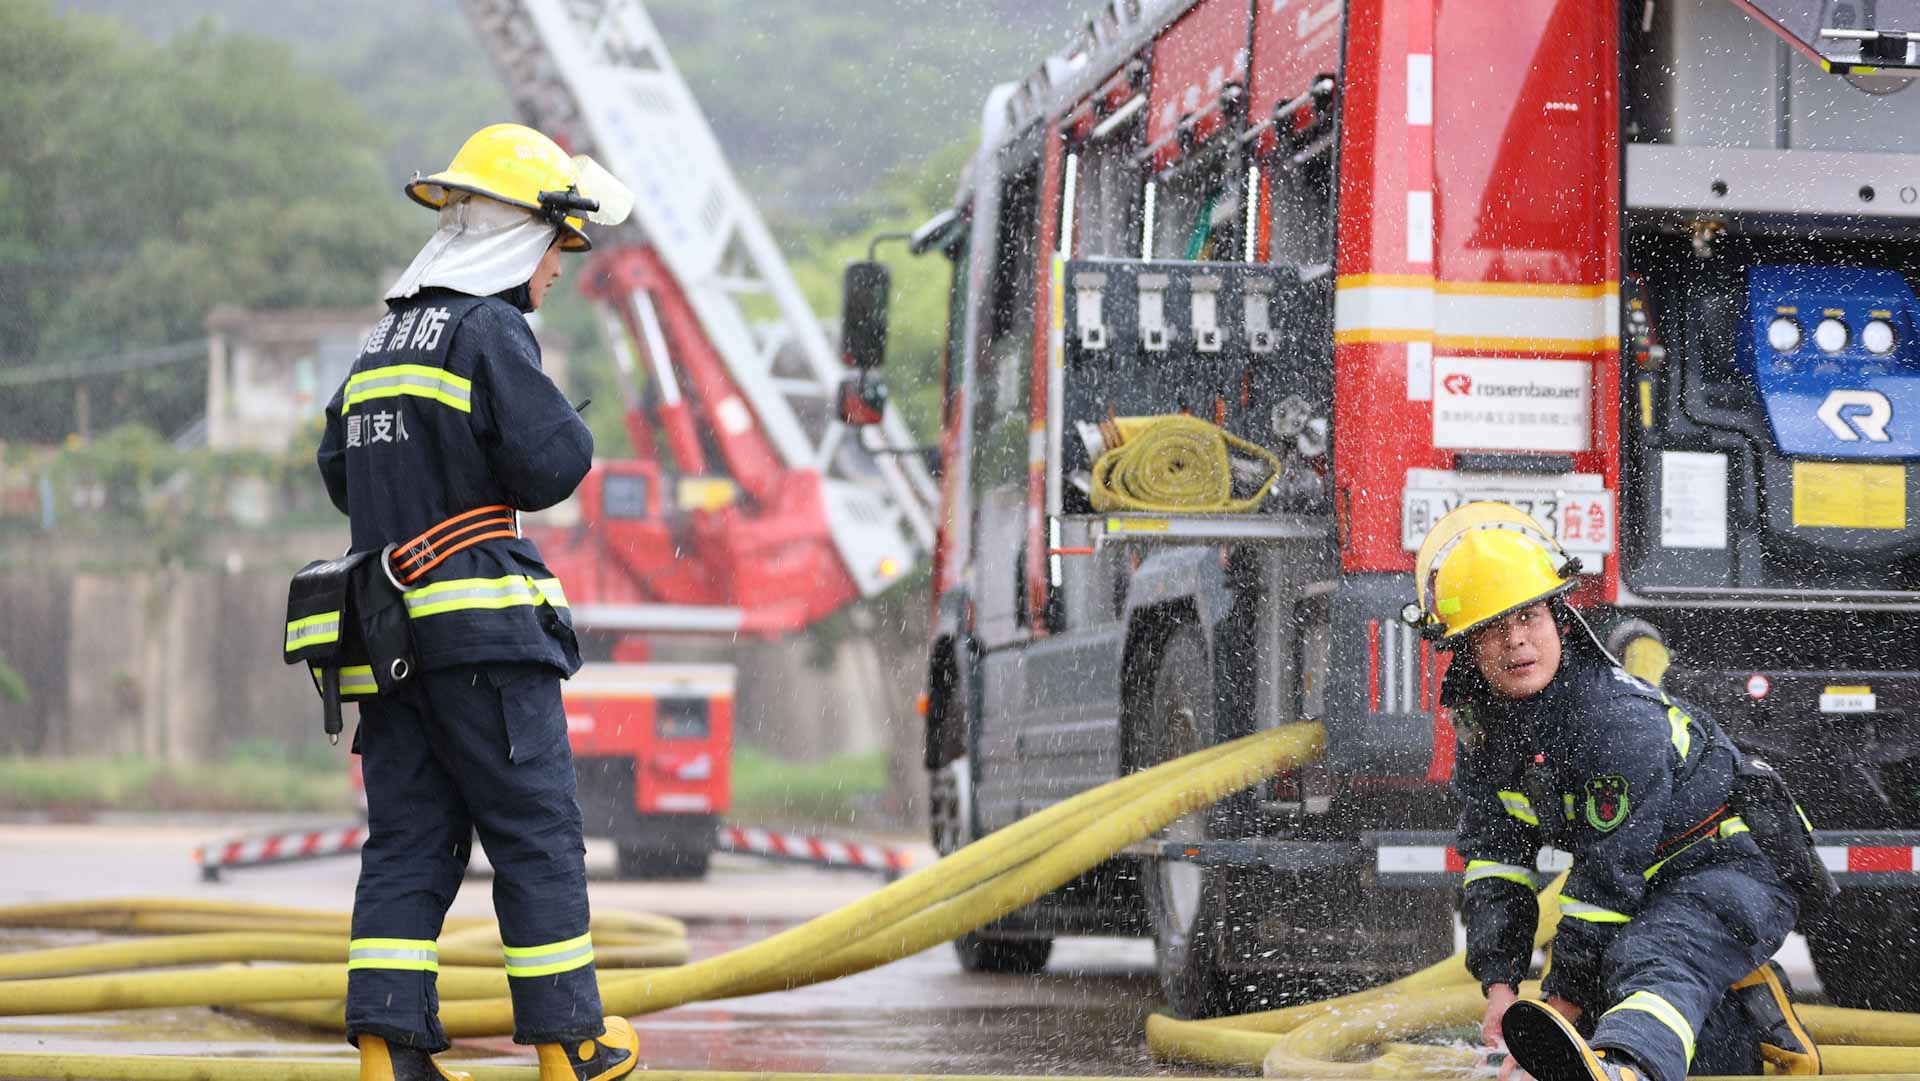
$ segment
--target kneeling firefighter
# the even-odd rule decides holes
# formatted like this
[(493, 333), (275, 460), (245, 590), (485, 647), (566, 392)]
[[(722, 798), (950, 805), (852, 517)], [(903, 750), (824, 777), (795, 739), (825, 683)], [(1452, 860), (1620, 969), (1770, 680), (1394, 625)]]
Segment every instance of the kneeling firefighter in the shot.
[[(1776, 773), (1743, 754), (1708, 715), (1622, 670), (1566, 599), (1579, 569), (1537, 521), (1505, 503), (1468, 503), (1436, 523), (1418, 552), (1413, 622), (1455, 655), (1442, 690), (1459, 738), (1454, 787), (1462, 807), (1456, 848), (1465, 864), (1461, 901), (1469, 967), (1488, 996), (1482, 1035), (1509, 1048), (1502, 1081), (1519, 1065), (1541, 1081), (1678, 1081), (1689, 1073), (1759, 1074), (1763, 1057), (1785, 1073), (1818, 1073), (1820, 1053), (1797, 1019), (1772, 957), (1797, 922), (1830, 900), (1834, 886), (1813, 849), (1810, 828)], [(1543, 985), (1546, 1002), (1518, 1001), (1518, 986), (1528, 970), (1538, 912), (1531, 869), (1546, 845), (1573, 854)]]
[(593, 447), (589, 429), (541, 369), (540, 349), (526, 321), (560, 274), (560, 253), (589, 248), (582, 218), (615, 225), (631, 207), (631, 195), (588, 158), (571, 158), (549, 138), (527, 127), (501, 123), (473, 134), (443, 173), (412, 179), (406, 194), (440, 213), (438, 229), (386, 295), (389, 305), (329, 406), (317, 460), (331, 499), (351, 521), (352, 555), (301, 572), (290, 608), (287, 657), (313, 663), (337, 733), (339, 697), (362, 702), (354, 748), (362, 757), (369, 821), (352, 919), (346, 1021), (366, 1081), (463, 1078), (440, 1068), (429, 1056), (450, 1046), (436, 1013), (437, 937), (463, 877), (476, 830), (494, 868), (494, 894), (519, 1043), (537, 1045), (541, 1081), (583, 1081), (624, 1076), (637, 1064), (637, 1038), (625, 1019), (602, 1017), (593, 961), (582, 826), (559, 686), (581, 664), (564, 594), (532, 542), (519, 535), (518, 511), (547, 508), (568, 496), (589, 470)]

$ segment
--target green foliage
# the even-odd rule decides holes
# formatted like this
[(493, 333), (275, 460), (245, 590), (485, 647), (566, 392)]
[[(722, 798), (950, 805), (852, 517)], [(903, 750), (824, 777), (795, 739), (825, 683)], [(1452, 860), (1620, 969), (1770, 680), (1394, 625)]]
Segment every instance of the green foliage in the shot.
[(834, 756), (816, 761), (797, 761), (773, 756), (754, 748), (736, 745), (731, 768), (734, 816), (742, 820), (769, 824), (843, 822), (856, 818), (863, 802), (877, 799), (888, 787), (887, 756), (884, 751)]
[(30, 700), (30, 689), (23, 676), (5, 661), (4, 657), (0, 657), (0, 699), (17, 704), (24, 704)]
[[(318, 418), (309, 429), (295, 437), (286, 453), (177, 448), (149, 427), (135, 423), (120, 424), (89, 443), (74, 439), (57, 451), (43, 451), (33, 458), (10, 464), (2, 478), (13, 482), (43, 476), (50, 480), (59, 524), (70, 536), (90, 533), (139, 537), (136, 556), (129, 553), (128, 562), (190, 564), (203, 556), (209, 531), (239, 526), (229, 508), (242, 485), (271, 500), (277, 521), (338, 520), (314, 476), (310, 449), (318, 443)], [(38, 513), (30, 518), (5, 520), (11, 530), (39, 530)]]
[(172, 764), (145, 757), (0, 757), (0, 811), (181, 810), (208, 811), (345, 812), (352, 808), (353, 800), (346, 770), (337, 753), (324, 758), (236, 755), (224, 761)]
[[(202, 337), (205, 314), (217, 303), (263, 306), (330, 305), (364, 301), (382, 269), (403, 262), (418, 232), (383, 177), (381, 133), (335, 84), (296, 72), (288, 49), (262, 39), (223, 34), (204, 21), (160, 47), (143, 44), (107, 21), (59, 19), (36, 0), (0, 0), (0, 143), (10, 149), (0, 161), (0, 340), (15, 362), (74, 363)], [(102, 427), (137, 416), (170, 431), (199, 413), (204, 397), (204, 368), (191, 364), (89, 380), (96, 420)], [(71, 383), (0, 390), (5, 431), (47, 441), (67, 432), (73, 419)]]
[[(953, 264), (936, 252), (914, 257), (899, 242), (881, 244), (876, 255), (890, 267), (889, 331), (885, 374), (893, 400), (918, 442), (929, 445), (939, 437), (942, 373)], [(824, 319), (838, 320), (844, 269), (849, 262), (865, 259), (872, 239), (880, 234), (909, 232), (951, 204), (957, 178), (972, 151), (972, 143), (962, 141), (945, 148), (920, 167), (890, 176), (849, 218), (848, 226), (836, 231), (819, 231), (790, 245), (790, 264), (808, 301)]]

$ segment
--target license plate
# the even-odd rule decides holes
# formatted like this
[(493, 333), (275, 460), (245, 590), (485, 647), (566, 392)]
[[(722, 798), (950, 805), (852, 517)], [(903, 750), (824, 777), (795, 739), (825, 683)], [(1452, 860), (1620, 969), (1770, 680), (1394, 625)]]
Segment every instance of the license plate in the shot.
[(1584, 475), (1564, 479), (1572, 482), (1565, 488), (1485, 486), (1473, 482), (1479, 478), (1466, 478), (1440, 471), (1411, 471), (1408, 487), (1403, 490), (1403, 549), (1415, 552), (1431, 527), (1449, 512), (1470, 501), (1493, 500), (1509, 503), (1543, 524), (1568, 553), (1602, 555), (1615, 551), (1615, 493), (1599, 485), (1600, 477)]

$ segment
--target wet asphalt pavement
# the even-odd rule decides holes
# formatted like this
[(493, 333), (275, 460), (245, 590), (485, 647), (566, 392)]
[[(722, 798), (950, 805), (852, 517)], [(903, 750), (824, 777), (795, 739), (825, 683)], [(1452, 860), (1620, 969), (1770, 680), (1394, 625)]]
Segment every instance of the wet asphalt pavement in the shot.
[[(692, 1005), (635, 1020), (650, 1068), (885, 1073), (1148, 1075), (1187, 1072), (1160, 1068), (1145, 1052), (1144, 1019), (1160, 1002), (1150, 946), (1138, 940), (1074, 939), (1060, 941), (1046, 973), (1037, 977), (971, 975), (963, 972), (948, 945), (857, 976), (794, 991)], [(190, 858), (194, 846), (235, 832), (221, 823), (156, 823), (131, 819), (91, 825), (0, 825), (0, 904), (135, 896), (225, 899), (347, 911), (358, 862), (351, 858), (229, 872), (220, 884), (203, 884)], [(632, 883), (613, 880), (611, 849), (589, 842), (594, 907), (659, 912), (687, 921), (693, 956), (707, 957), (762, 939), (880, 887), (879, 876), (767, 864), (746, 857), (717, 856), (707, 880), (697, 883)], [(201, 1008), (57, 1017), (0, 1018), (0, 1050), (301, 1057), (351, 1056), (352, 1050), (336, 1037)], [(530, 1054), (504, 1038), (461, 1042), (447, 1058), (492, 1062), (530, 1061)], [(101, 935), (0, 930), (0, 952), (98, 940)], [(483, 862), (477, 859), (454, 912), (486, 915), (491, 891)]]
[[(943, 946), (863, 974), (793, 991), (686, 1006), (634, 1020), (650, 1068), (855, 1073), (1078, 1075), (1168, 1075), (1221, 1072), (1160, 1067), (1146, 1053), (1145, 1018), (1162, 1004), (1149, 943), (1136, 940), (1062, 939), (1043, 976), (979, 976), (962, 972), (951, 946)], [(129, 818), (86, 825), (0, 824), (0, 905), (99, 898), (170, 897), (232, 900), (346, 911), (351, 907), (356, 857), (230, 872), (220, 884), (203, 883), (191, 856), (194, 847), (264, 823), (158, 822)], [(594, 908), (657, 912), (684, 920), (696, 959), (746, 945), (868, 894), (882, 885), (877, 876), (769, 864), (739, 856), (717, 856), (708, 878), (697, 883), (634, 883), (613, 879), (611, 847), (590, 840), (588, 859)], [(202, 1008), (60, 1017), (0, 1018), (0, 1050), (320, 1058), (353, 1055), (342, 1038)], [(531, 1053), (503, 1038), (461, 1042), (447, 1058), (477, 1062), (530, 1063)], [(101, 935), (0, 930), (0, 952), (94, 941)], [(475, 866), (453, 908), (456, 915), (490, 915), (490, 883), (478, 853)], [(1813, 984), (1804, 945), (1795, 938), (1781, 959), (1801, 987)]]

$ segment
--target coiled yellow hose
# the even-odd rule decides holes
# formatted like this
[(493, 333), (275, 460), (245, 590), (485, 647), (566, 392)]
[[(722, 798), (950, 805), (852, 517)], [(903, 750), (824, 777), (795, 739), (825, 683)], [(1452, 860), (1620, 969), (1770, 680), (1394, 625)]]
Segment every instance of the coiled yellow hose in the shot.
[[(1109, 426), (1111, 432), (1125, 435), (1098, 457), (1093, 466), (1090, 502), (1099, 511), (1200, 512), (1247, 512), (1257, 509), (1279, 480), (1284, 466), (1273, 452), (1200, 419), (1182, 414), (1143, 418), (1122, 418)], [(1270, 472), (1251, 495), (1240, 499), (1233, 496), (1232, 450), (1263, 461)]]

